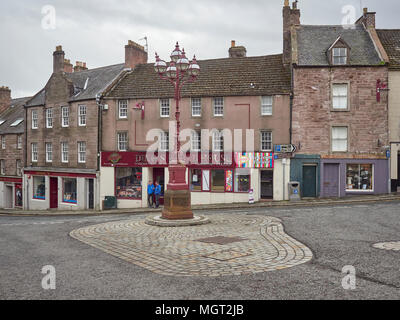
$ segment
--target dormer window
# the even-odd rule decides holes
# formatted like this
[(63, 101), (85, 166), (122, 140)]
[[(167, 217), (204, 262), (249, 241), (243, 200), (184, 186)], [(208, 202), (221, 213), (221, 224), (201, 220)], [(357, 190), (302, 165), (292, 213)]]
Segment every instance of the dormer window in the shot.
[(346, 65), (347, 63), (347, 48), (333, 48), (332, 51), (332, 64), (335, 65)]
[(327, 51), (327, 55), (330, 65), (334, 65), (338, 66), (343, 65), (347, 65), (349, 62), (349, 58), (351, 49), (349, 45), (339, 36), (333, 44), (329, 47)]

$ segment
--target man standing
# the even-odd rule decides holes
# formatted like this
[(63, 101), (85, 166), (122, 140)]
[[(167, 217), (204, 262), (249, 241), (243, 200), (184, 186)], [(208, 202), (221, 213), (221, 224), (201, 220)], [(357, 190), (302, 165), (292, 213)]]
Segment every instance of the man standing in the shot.
[(155, 189), (155, 187), (152, 181), (149, 181), (147, 190), (148, 198), (148, 204), (149, 208), (152, 208), (154, 203), (153, 198), (154, 193)]
[(154, 194), (155, 192), (156, 208), (160, 207), (159, 206), (159, 201), (161, 194), (161, 185), (156, 181), (155, 185), (155, 189)]

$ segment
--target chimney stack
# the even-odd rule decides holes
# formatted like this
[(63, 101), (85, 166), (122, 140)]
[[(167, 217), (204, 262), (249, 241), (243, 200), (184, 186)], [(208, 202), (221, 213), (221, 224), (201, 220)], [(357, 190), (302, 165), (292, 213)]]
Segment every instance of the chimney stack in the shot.
[(56, 47), (56, 51), (53, 54), (53, 73), (56, 73), (64, 71), (64, 68), (65, 54), (63, 50), (61, 45)]
[(148, 61), (148, 54), (145, 50), (144, 47), (130, 40), (129, 40), (127, 45), (125, 47), (125, 68), (132, 69), (134, 69), (137, 65), (142, 64), (146, 64)]
[(86, 62), (82, 62), (76, 61), (76, 64), (74, 68), (74, 72), (78, 72), (88, 70), (87, 65), (86, 67)]
[(229, 57), (232, 58), (239, 58), (246, 57), (247, 55), (247, 51), (245, 47), (243, 46), (236, 46), (236, 42), (237, 41), (233, 40), (231, 42), (231, 47), (229, 50)]
[(11, 90), (7, 87), (4, 86), (0, 87), (0, 114), (1, 114), (9, 108), (11, 104)]
[(73, 66), (70, 61), (69, 59), (65, 59), (64, 62), (64, 72), (69, 73), (73, 73)]
[(363, 11), (363, 15), (357, 20), (356, 24), (364, 24), (366, 28), (375, 28), (376, 26), (376, 12), (368, 12), (368, 8), (364, 8)]
[(290, 65), (292, 56), (291, 52), (292, 48), (291, 41), (291, 30), (292, 26), (300, 25), (300, 15), (301, 17), (300, 11), (297, 7), (297, 0), (292, 3), (292, 9), (289, 4), (289, 0), (285, 0), (283, 10), (283, 61), (284, 65)]

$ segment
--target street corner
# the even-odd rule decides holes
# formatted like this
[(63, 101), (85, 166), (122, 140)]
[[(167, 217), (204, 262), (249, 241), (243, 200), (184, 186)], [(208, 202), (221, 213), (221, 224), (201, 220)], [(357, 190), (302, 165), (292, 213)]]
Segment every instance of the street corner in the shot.
[(144, 219), (138, 219), (107, 223), (80, 228), (71, 232), (70, 236), (93, 247), (140, 267), (144, 268), (160, 275), (189, 277), (194, 276), (206, 277), (235, 276), (281, 270), (303, 264), (311, 260), (313, 255), (310, 249), (300, 242), (286, 234), (281, 220), (273, 217), (252, 215), (252, 216), (225, 214), (209, 215), (211, 223), (206, 225), (181, 227), (180, 228), (168, 227), (162, 228), (146, 224)]

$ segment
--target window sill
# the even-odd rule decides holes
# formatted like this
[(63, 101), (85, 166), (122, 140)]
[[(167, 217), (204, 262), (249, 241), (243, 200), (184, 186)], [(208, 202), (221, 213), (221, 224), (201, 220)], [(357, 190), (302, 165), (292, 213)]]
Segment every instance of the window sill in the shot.
[(74, 202), (70, 201), (72, 202), (66, 201), (62, 201), (62, 204), (71, 205), (77, 205), (77, 202)]

